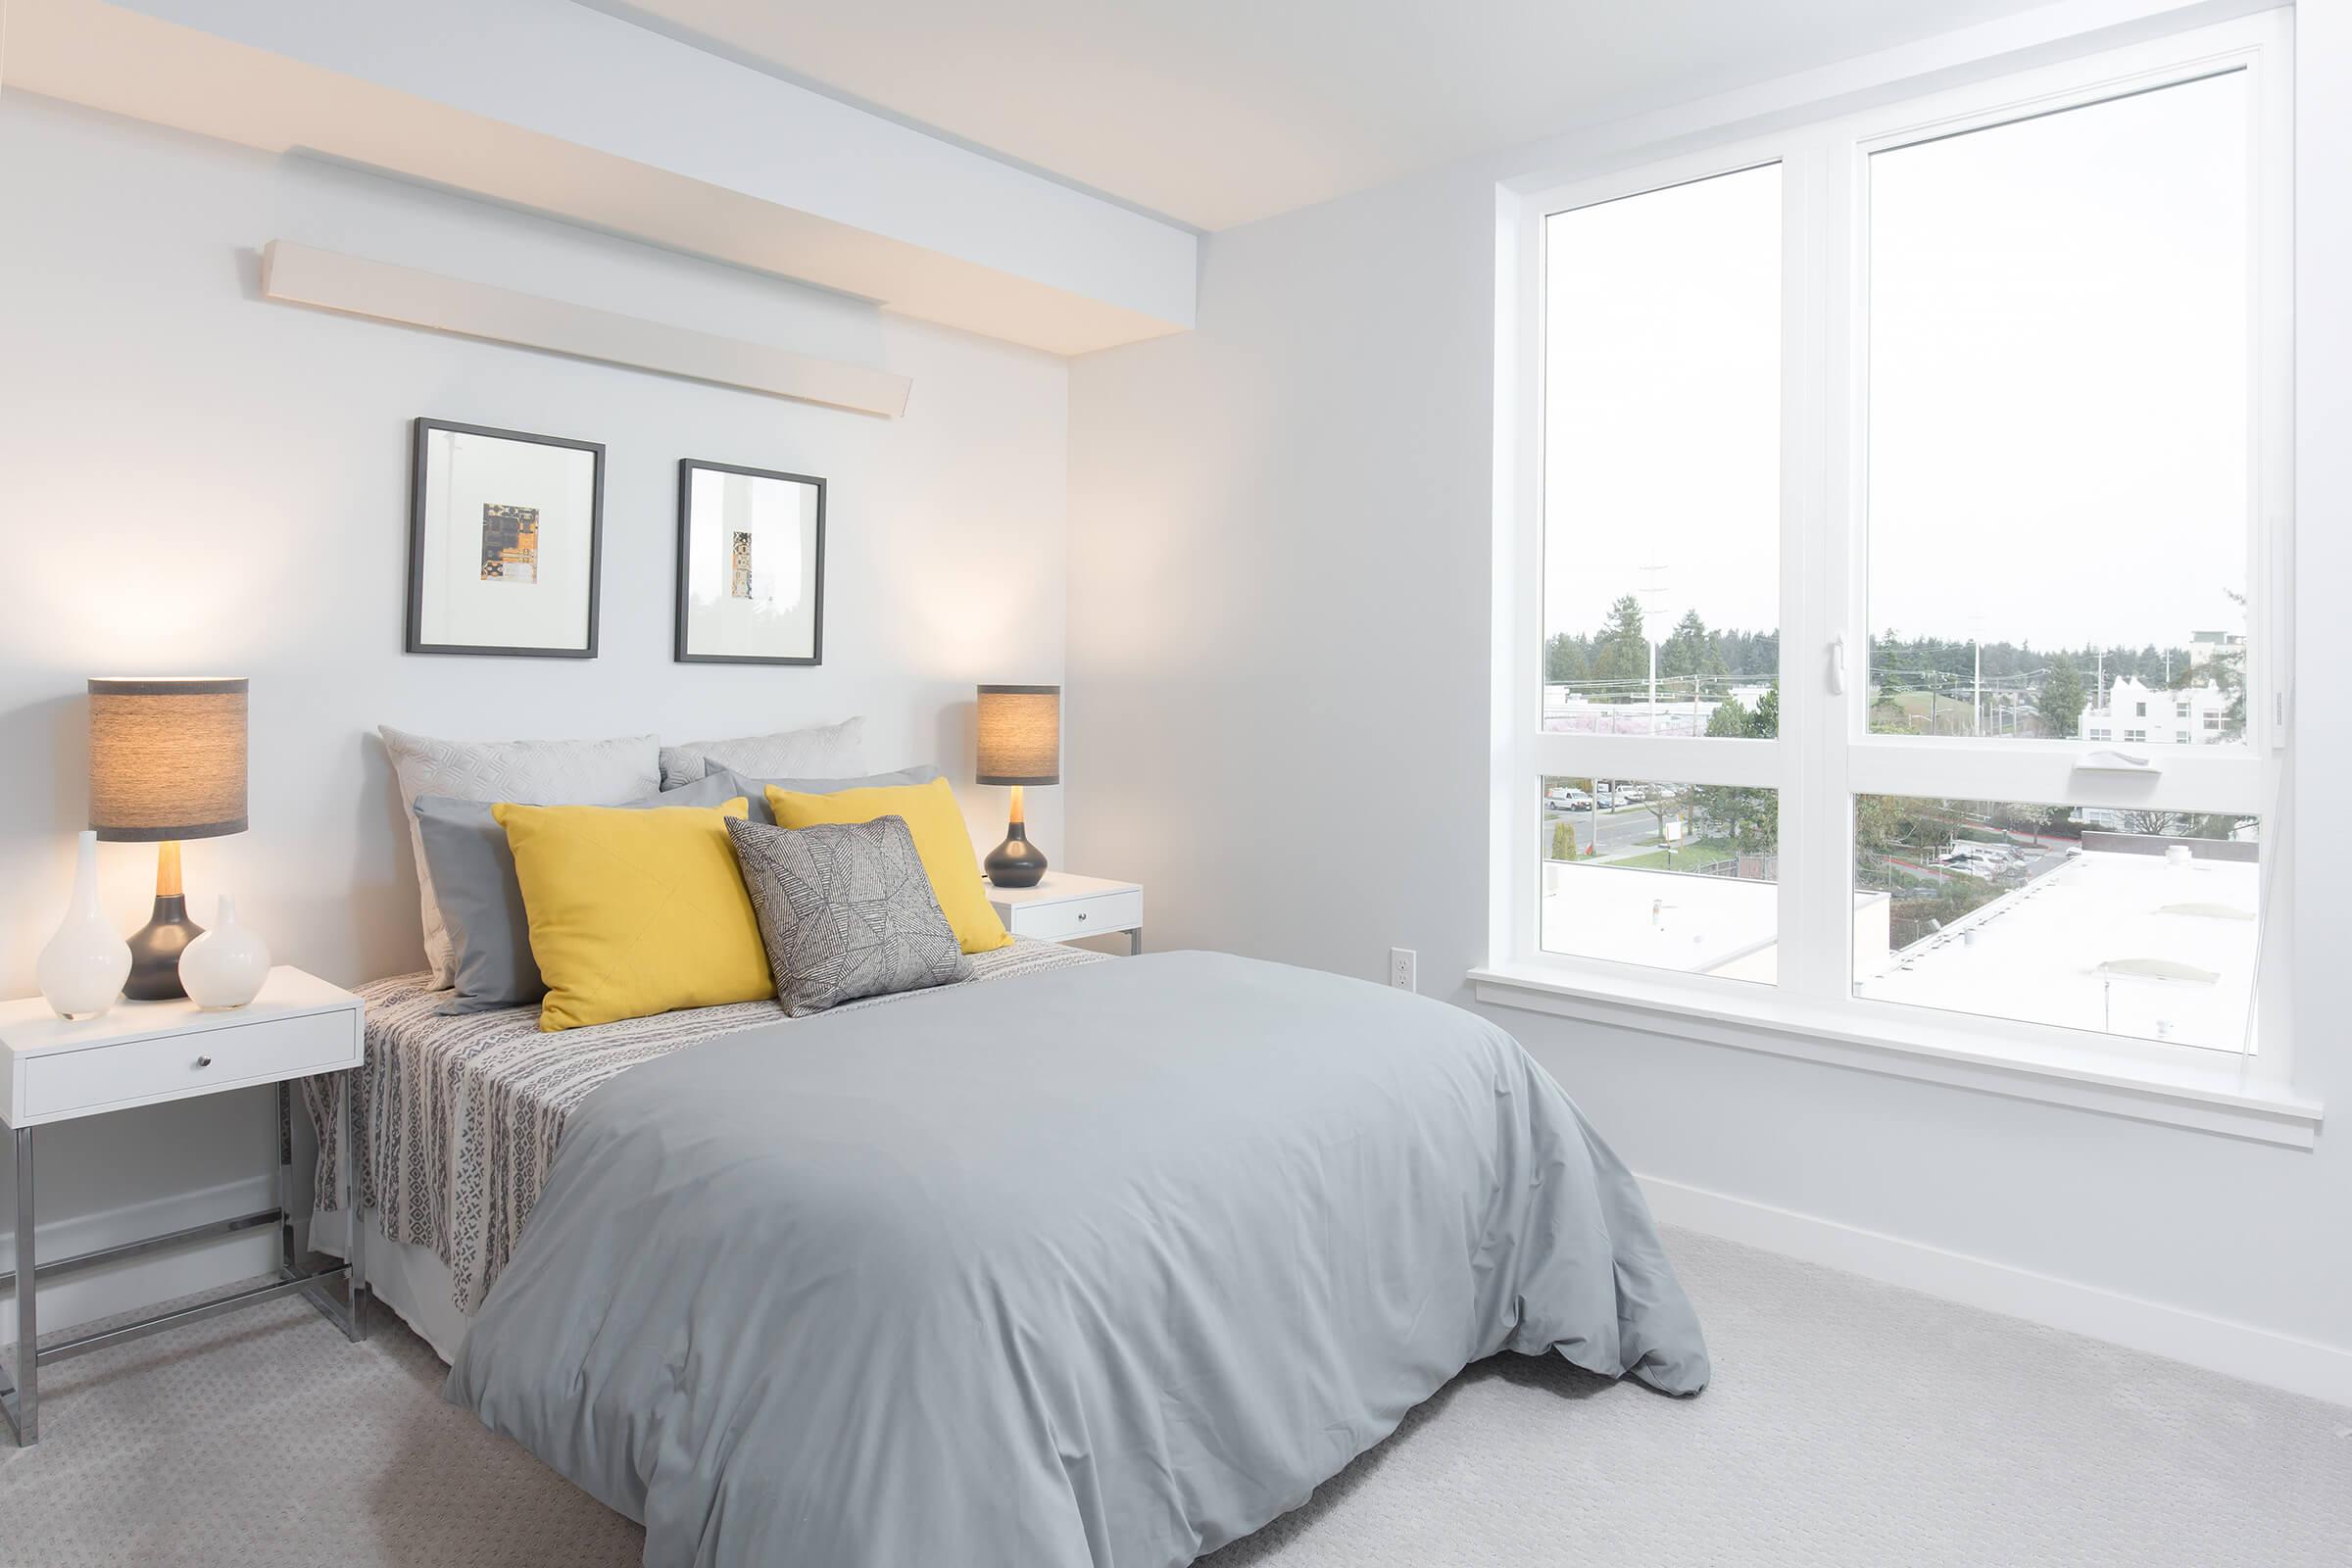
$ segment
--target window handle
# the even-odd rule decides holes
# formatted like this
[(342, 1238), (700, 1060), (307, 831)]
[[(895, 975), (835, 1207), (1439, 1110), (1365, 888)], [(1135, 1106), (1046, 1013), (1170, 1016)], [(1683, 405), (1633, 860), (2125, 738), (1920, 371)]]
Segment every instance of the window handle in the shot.
[(1847, 688), (1845, 658), (1845, 638), (1840, 635), (1831, 641), (1828, 652), (1828, 685), (1831, 693), (1840, 695), (1844, 694)]

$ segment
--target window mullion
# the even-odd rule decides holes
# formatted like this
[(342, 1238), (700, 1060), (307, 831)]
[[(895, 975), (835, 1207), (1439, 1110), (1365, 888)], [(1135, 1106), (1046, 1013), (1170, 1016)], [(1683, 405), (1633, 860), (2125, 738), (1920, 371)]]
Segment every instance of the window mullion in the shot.
[(1842, 785), (1842, 704), (1830, 689), (1830, 643), (1842, 621), (1843, 590), (1839, 473), (1842, 333), (1832, 328), (1839, 318), (1848, 195), (1838, 141), (1824, 133), (1793, 149), (1786, 164), (1789, 200), (1785, 252), (1783, 634), (1781, 653), (1784, 779), (1781, 798), (1781, 987), (1793, 998), (1827, 1003), (1846, 996)]

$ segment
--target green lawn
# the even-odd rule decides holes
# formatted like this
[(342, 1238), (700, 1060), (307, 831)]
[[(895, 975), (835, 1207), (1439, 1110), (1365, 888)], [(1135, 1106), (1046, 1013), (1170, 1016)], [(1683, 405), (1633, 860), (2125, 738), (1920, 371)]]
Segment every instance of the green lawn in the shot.
[[(1738, 852), (1732, 840), (1724, 839), (1705, 839), (1687, 843), (1673, 851), (1672, 865), (1678, 868), (1690, 868), (1736, 857)], [(1622, 868), (1666, 869), (1669, 864), (1667, 852), (1662, 848), (1630, 858), (1613, 858), (1584, 862)]]

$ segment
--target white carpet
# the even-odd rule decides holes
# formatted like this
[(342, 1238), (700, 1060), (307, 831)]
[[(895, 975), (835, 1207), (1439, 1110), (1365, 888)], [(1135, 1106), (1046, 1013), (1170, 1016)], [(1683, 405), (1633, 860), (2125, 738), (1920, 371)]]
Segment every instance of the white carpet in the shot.
[[(1686, 1401), (1580, 1375), (1556, 1361), (1507, 1357), (1470, 1369), (1299, 1510), (1208, 1560), (1215, 1568), (1437, 1568), (1441, 1565), (1800, 1564), (2331, 1565), (2352, 1564), (2352, 1412), (1687, 1233), (1669, 1233), (1673, 1256), (1698, 1303), (1716, 1362), (1716, 1386)], [(301, 1302), (279, 1302), (62, 1364), (44, 1372), (42, 1445), (0, 1451), (0, 1564), (68, 1568), (361, 1565), (628, 1564), (638, 1560), (640, 1533), (439, 1399), (440, 1363), (385, 1314), (368, 1343), (355, 1348)]]

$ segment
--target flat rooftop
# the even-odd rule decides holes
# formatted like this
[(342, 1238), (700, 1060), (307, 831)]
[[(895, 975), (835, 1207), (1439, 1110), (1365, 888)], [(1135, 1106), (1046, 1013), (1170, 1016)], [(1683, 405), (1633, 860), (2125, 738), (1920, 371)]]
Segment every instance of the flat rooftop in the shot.
[[(1598, 864), (1545, 861), (1543, 874), (1542, 944), (1546, 952), (1769, 983), (1777, 979), (1778, 883)], [(1856, 946), (1874, 961), (1886, 951), (1888, 900), (1883, 892), (1856, 895)]]
[[(2260, 868), (2242, 845), (2227, 844), (2180, 860), (2158, 854), (2085, 850), (1905, 950), (1890, 951), (1888, 895), (1867, 891), (1855, 897), (1854, 958), (1856, 994), (1874, 1000), (2233, 1051), (2248, 1049), (2247, 1027), (2258, 956)], [(1546, 861), (1543, 869), (1542, 943), (1546, 952), (1769, 983), (1777, 977), (1778, 884), (1648, 869)]]
[(2085, 851), (1932, 936), (1862, 970), (1858, 993), (1867, 998), (2235, 1051), (2245, 1050), (2258, 954), (2260, 866), (2253, 860), (2197, 856), (2182, 862), (2159, 855)]

